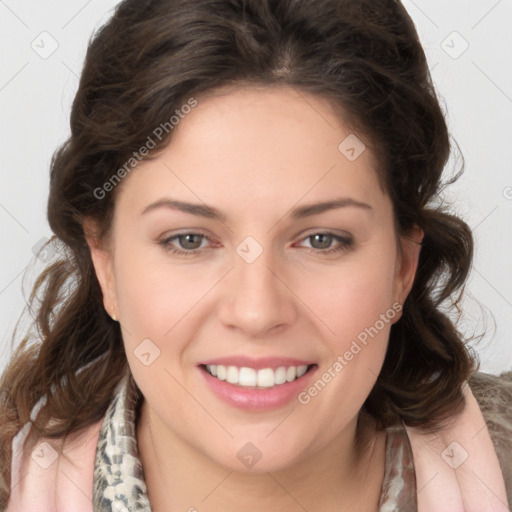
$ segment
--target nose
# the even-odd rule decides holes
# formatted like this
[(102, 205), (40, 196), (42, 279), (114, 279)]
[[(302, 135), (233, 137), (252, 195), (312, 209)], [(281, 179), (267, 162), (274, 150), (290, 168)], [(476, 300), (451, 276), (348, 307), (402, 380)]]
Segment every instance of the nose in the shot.
[(264, 250), (255, 261), (249, 263), (237, 255), (234, 259), (234, 267), (227, 277), (224, 283), (225, 288), (222, 303), (219, 310), (219, 319), (227, 328), (240, 330), (247, 339), (262, 338), (292, 325), (297, 316), (297, 298), (286, 281), (286, 272), (276, 265), (272, 258), (269, 250)]

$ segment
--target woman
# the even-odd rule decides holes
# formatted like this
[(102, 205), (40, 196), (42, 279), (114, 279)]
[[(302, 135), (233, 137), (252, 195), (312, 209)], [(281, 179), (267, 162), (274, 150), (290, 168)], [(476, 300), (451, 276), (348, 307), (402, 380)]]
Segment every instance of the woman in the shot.
[(22, 344), (2, 377), (1, 500), (8, 511), (186, 510), (190, 511), (401, 510), (507, 510), (512, 491), (511, 432), (512, 375), (494, 377), (477, 372), (478, 362), (441, 307), (462, 289), (471, 265), (472, 237), (467, 224), (435, 204), (451, 145), (415, 28), (403, 7), (396, 1), (152, 1), (130, 0), (120, 3), (113, 17), (91, 40), (71, 116), (71, 137), (52, 159), (48, 219), (63, 253), (38, 280), (32, 297), (43, 296), (37, 321), (43, 339), (39, 345)]

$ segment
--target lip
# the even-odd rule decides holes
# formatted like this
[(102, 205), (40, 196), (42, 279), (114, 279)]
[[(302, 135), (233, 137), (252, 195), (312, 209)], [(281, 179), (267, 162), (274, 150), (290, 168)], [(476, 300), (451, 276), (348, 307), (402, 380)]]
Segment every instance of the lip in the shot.
[(200, 362), (198, 366), (207, 365), (217, 365), (243, 367), (249, 367), (257, 370), (267, 368), (271, 368), (274, 370), (281, 366), (309, 366), (314, 364), (315, 362), (286, 357), (272, 357), (252, 358), (241, 355), (239, 356), (233, 356), (218, 358)]
[[(207, 386), (212, 393), (218, 398), (229, 405), (243, 410), (256, 412), (271, 411), (285, 406), (298, 397), (299, 393), (306, 388), (319, 367), (314, 363), (305, 374), (291, 382), (289, 382), (269, 388), (263, 388), (245, 387), (219, 380), (208, 373), (203, 365), (197, 366), (205, 381)], [(273, 367), (273, 364), (269, 366), (267, 361), (264, 365), (262, 359), (257, 361), (263, 365), (258, 368), (264, 368)], [(248, 364), (246, 357), (245, 360), (240, 366), (250, 366), (255, 363)], [(223, 362), (208, 362), (207, 364), (226, 364)], [(228, 359), (219, 359), (211, 361), (225, 361)], [(290, 366), (301, 365), (294, 362)], [(278, 366), (287, 366), (287, 364), (278, 364)], [(234, 361), (230, 357), (228, 361)], [(285, 361), (285, 359), (279, 359), (279, 361)], [(239, 363), (231, 365), (239, 366)]]

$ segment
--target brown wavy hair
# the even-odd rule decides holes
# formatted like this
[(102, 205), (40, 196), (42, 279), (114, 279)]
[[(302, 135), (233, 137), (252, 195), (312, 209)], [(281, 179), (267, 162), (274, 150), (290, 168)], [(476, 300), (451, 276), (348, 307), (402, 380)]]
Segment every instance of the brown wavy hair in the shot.
[[(154, 129), (171, 117), (189, 99), (223, 86), (254, 84), (269, 86), (285, 85), (326, 99), (377, 156), (381, 168), (379, 178), (393, 202), (397, 233), (405, 236), (414, 224), (423, 229), (424, 236), (415, 283), (403, 307), (403, 317), (392, 326), (387, 354), (379, 378), (363, 406), (382, 429), (397, 421), (435, 431), (443, 420), (460, 411), (464, 404), (461, 386), (477, 368), (477, 358), (447, 315), (446, 306), (457, 304), (472, 262), (473, 238), (466, 223), (443, 208), (438, 195), (446, 184), (441, 177), (452, 147), (447, 127), (414, 24), (400, 2), (390, 0), (125, 0), (118, 5), (109, 21), (92, 34), (70, 118), (71, 137), (52, 155), (47, 215), (59, 251), (35, 283), (29, 302), (40, 301), (35, 320), (39, 337), (32, 344), (27, 335), (16, 348), (0, 382), (0, 507), (9, 497), (12, 440), (41, 396), (48, 398), (32, 426), (36, 435), (58, 439), (92, 424), (103, 417), (116, 386), (127, 367), (120, 328), (104, 310), (102, 296), (83, 229), (84, 219), (93, 219), (100, 227), (100, 240), (108, 236), (119, 186), (98, 200), (95, 193), (145, 142)], [(148, 157), (152, 158), (171, 141), (171, 130)]]

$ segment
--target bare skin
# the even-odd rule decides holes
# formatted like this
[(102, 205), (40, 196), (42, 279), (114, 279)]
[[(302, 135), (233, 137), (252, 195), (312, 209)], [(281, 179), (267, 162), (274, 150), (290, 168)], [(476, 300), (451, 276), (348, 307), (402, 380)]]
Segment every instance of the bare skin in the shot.
[[(350, 474), (333, 474), (325, 463), (329, 454), (319, 454), (316, 460), (311, 461), (314, 471), (302, 465), (291, 466), (284, 471), (247, 474), (242, 474), (210, 465), (203, 466), (193, 473), (184, 475), (180, 464), (168, 464), (159, 454), (157, 444), (148, 432), (149, 423), (140, 422), (137, 427), (138, 442), (144, 471), (153, 512), (163, 512), (167, 510), (182, 510), (206, 512), (237, 511), (243, 505), (243, 510), (249, 512), (293, 512), (314, 511), (337, 512), (341, 510), (357, 510), (363, 512), (377, 512), (384, 474), (386, 433), (382, 431), (376, 431), (372, 421), (365, 417), (362, 436), (369, 444), (365, 450), (354, 454), (353, 466), (355, 470)], [(335, 458), (332, 452), (329, 457)]]
[[(198, 99), (198, 104), (174, 129), (171, 144), (154, 160), (145, 162), (124, 179), (116, 201), (111, 240), (103, 247), (90, 236), (89, 242), (106, 309), (120, 320), (128, 362), (133, 375), (145, 398), (138, 424), (138, 442), (151, 504), (155, 511), (290, 511), (376, 511), (383, 476), (385, 436), (367, 421), (363, 422), (364, 449), (356, 445), (357, 417), (382, 368), (392, 324), (400, 318), (400, 309), (413, 284), (422, 233), (418, 228), (402, 239), (395, 231), (391, 199), (381, 188), (376, 170), (379, 164), (368, 147), (351, 162), (337, 147), (352, 133), (323, 99), (288, 88), (247, 88), (223, 90)], [(218, 398), (205, 382), (201, 361), (225, 356), (294, 357), (317, 365), (308, 387), (319, 377), (329, 381), (321, 391), (265, 411), (245, 411)], [(142, 211), (164, 197), (217, 208), (225, 219), (200, 217), (165, 206)], [(297, 218), (290, 214), (296, 207), (343, 198), (343, 206)], [(250, 235), (262, 251), (250, 264), (235, 249)], [(248, 442), (256, 447), (262, 458), (252, 467), (244, 467), (237, 454)], [(136, 350), (144, 339), (158, 356), (150, 365), (141, 364)], [(186, 240), (169, 237), (189, 232), (204, 235), (198, 248), (182, 245)], [(350, 356), (354, 341), (372, 325), (378, 332)], [(339, 249), (327, 254), (314, 234), (335, 234), (328, 248)], [(332, 371), (339, 356), (344, 358), (341, 371)], [(195, 253), (185, 256), (171, 252), (170, 248)], [(88, 233), (94, 233), (94, 225), (87, 224)]]

